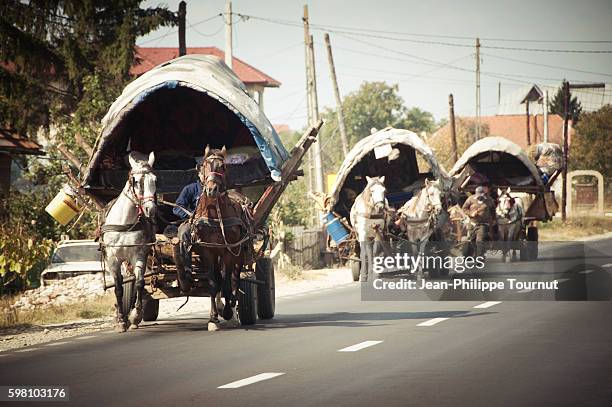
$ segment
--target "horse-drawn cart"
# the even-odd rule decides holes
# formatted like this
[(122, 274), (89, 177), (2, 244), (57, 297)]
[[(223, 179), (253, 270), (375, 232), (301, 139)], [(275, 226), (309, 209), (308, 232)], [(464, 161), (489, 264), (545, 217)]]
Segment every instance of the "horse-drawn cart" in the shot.
[[(145, 244), (152, 249), (144, 268), (145, 283), (142, 314), (145, 320), (156, 320), (160, 299), (181, 296), (209, 296), (208, 269), (202, 256), (193, 254), (192, 283), (188, 293), (181, 292), (172, 250), (178, 243), (176, 228), (182, 221), (173, 213), (174, 203), (182, 189), (198, 179), (197, 165), (207, 146), (218, 149), (225, 146), (223, 184), (228, 191), (237, 191), (252, 202), (244, 245), (252, 254), (241, 270), (238, 300), (238, 314), (243, 325), (254, 324), (257, 318), (272, 318), (275, 312), (274, 271), (271, 260), (265, 256), (268, 240), (266, 219), (288, 183), (297, 178), (299, 166), (306, 151), (315, 140), (321, 124), (310, 128), (289, 154), (261, 109), (248, 94), (245, 87), (230, 69), (214, 56), (190, 55), (175, 59), (157, 67), (130, 83), (109, 110), (102, 123), (102, 130), (85, 173), (81, 188), (101, 209), (113, 205), (115, 199), (124, 195), (141, 205), (143, 201), (137, 192), (138, 184), (134, 174), (142, 174), (148, 168), (156, 177), (154, 197), (157, 212), (150, 222), (155, 238)], [(123, 309), (126, 313), (135, 306), (138, 278), (124, 274), (122, 295)], [(126, 158), (130, 151), (155, 154), (154, 163), (137, 172), (130, 168)], [(133, 231), (145, 219), (140, 206), (137, 220), (126, 231)], [(123, 270), (132, 270), (124, 264)], [(223, 229), (223, 221), (217, 223)], [(112, 245), (106, 244), (107, 252)], [(229, 248), (239, 246), (227, 244)]]
[[(477, 141), (469, 147), (455, 164), (450, 173), (453, 178), (453, 190), (457, 191), (465, 197), (467, 193), (473, 193), (478, 186), (483, 185), (489, 187), (489, 192), (496, 201), (500, 200), (500, 195), (507, 195), (512, 194), (511, 199), (520, 198), (527, 209), (523, 209), (521, 219), (511, 220), (520, 228), (517, 239), (512, 239), (520, 251), (521, 260), (536, 260), (538, 255), (538, 232), (537, 225), (538, 221), (546, 222), (552, 219), (558, 208), (551, 186), (560, 173), (561, 164), (551, 166), (543, 171), (536, 164), (518, 145), (505, 138), (499, 137), (487, 137)], [(463, 238), (460, 225), (456, 225), (456, 240), (459, 241)], [(494, 248), (499, 240), (494, 230), (491, 232)], [(498, 224), (500, 221), (498, 208)]]
[[(347, 155), (339, 170), (327, 204), (329, 211), (327, 217), (328, 224), (340, 222), (349, 233), (339, 233), (336, 241), (330, 239), (329, 243), (339, 252), (340, 258), (350, 263), (354, 281), (359, 280), (360, 262), (360, 243), (351, 221), (350, 213), (356, 198), (367, 186), (367, 177), (384, 177), (384, 185), (386, 189), (386, 197), (391, 211), (398, 210), (424, 187), (426, 180), (437, 180), (444, 189), (449, 183), (449, 178), (436, 159), (432, 150), (419, 136), (409, 130), (390, 128), (385, 128), (359, 141)], [(385, 230), (381, 230), (383, 240), (390, 238)], [(330, 233), (333, 238), (335, 233)]]

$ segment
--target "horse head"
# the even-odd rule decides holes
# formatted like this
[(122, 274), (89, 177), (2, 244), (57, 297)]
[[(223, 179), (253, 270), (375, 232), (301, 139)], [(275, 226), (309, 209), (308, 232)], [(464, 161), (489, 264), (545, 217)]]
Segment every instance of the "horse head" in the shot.
[(225, 161), (227, 154), (225, 145), (222, 149), (212, 149), (207, 145), (204, 155), (204, 161), (199, 174), (202, 183), (204, 187), (204, 191), (208, 197), (216, 197), (226, 189), (225, 179), (226, 171)]
[(140, 214), (144, 215), (147, 219), (154, 219), (156, 210), (156, 177), (153, 172), (153, 166), (155, 159), (154, 151), (147, 155), (136, 151), (132, 151), (128, 158), (131, 169), (128, 176), (128, 186), (129, 184), (128, 196), (137, 207)]
[(381, 213), (385, 209), (386, 205), (386, 189), (384, 183), (385, 177), (366, 177), (367, 183), (365, 190), (369, 191), (369, 196), (370, 198), (368, 204), (371, 205), (376, 212)]
[(428, 211), (432, 211), (436, 214), (438, 214), (442, 211), (443, 207), (442, 200), (442, 190), (441, 185), (439, 180), (431, 181), (425, 178), (424, 194), (427, 200), (427, 205)]
[(505, 192), (498, 188), (498, 204), (496, 209), (496, 213), (501, 217), (505, 218), (509, 218), (512, 210), (516, 202), (514, 197), (510, 195), (511, 190), (509, 186)]

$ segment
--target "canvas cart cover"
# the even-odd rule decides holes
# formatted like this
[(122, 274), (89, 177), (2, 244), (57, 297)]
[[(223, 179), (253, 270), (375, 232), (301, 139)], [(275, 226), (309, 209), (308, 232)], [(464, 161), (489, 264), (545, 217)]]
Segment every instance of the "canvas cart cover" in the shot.
[[(537, 186), (542, 186), (543, 182), (537, 168), (525, 152), (518, 145), (507, 139), (502, 137), (486, 137), (475, 142), (469, 147), (455, 164), (451, 170), (449, 175), (454, 177), (459, 175), (468, 164), (474, 166), (476, 171), (480, 170), (490, 177), (495, 176), (506, 177), (503, 181), (495, 182), (495, 180), (491, 180), (493, 184), (510, 185), (516, 184), (519, 185), (535, 184)], [(491, 153), (501, 153), (496, 156), (501, 161), (497, 162), (490, 160)], [(505, 155), (508, 159), (503, 159)]]
[[(201, 55), (187, 55), (160, 65), (131, 82), (112, 105), (102, 121), (102, 130), (84, 176), (85, 188), (99, 179), (101, 170), (113, 168), (131, 150), (151, 150), (163, 154), (175, 150), (181, 153), (189, 152), (190, 158), (202, 153), (206, 144), (219, 148), (224, 145), (240, 148), (251, 154), (255, 152), (269, 178), (276, 181), (280, 179), (282, 164), (290, 157), (272, 126), (256, 103), (248, 94), (244, 85), (228, 67), (216, 57)], [(168, 165), (165, 169), (188, 166), (179, 156), (174, 167)]]
[[(361, 188), (356, 188), (360, 193), (366, 183), (364, 175), (373, 176), (385, 175), (385, 183), (388, 193), (393, 193), (407, 186), (412, 182), (422, 180), (423, 176), (427, 175), (442, 181), (444, 185), (448, 185), (448, 176), (436, 159), (432, 150), (418, 135), (411, 131), (402, 129), (386, 128), (360, 140), (346, 156), (339, 170), (334, 184), (330, 192), (330, 208), (341, 215), (347, 217), (352, 202), (344, 203), (347, 185), (354, 182), (356, 178), (360, 178)], [(421, 173), (424, 169), (419, 167), (417, 163), (417, 156), (425, 161), (426, 173)]]

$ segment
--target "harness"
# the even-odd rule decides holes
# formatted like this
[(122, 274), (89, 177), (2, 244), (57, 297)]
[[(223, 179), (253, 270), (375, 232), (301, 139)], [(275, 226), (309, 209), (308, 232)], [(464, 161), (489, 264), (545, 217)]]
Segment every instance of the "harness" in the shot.
[(147, 165), (136, 171), (130, 170), (128, 177), (127, 187), (122, 190), (121, 195), (125, 196), (137, 209), (138, 213), (135, 223), (122, 225), (106, 224), (105, 221), (108, 214), (116, 202), (118, 198), (113, 199), (107, 206), (101, 221), (100, 236), (107, 232), (123, 232), (150, 231), (154, 222), (145, 216), (143, 207), (146, 202), (156, 201), (155, 195), (141, 195), (136, 192), (134, 175), (143, 175), (138, 184), (140, 191), (144, 191), (144, 175), (150, 174), (153, 170)]

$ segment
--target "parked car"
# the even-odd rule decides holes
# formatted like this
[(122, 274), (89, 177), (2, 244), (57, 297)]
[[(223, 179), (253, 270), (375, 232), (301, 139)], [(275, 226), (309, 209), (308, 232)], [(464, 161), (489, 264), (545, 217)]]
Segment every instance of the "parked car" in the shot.
[(54, 281), (84, 274), (90, 274), (101, 273), (103, 270), (101, 262), (101, 253), (99, 250), (99, 243), (92, 240), (65, 240), (60, 242), (52, 255), (50, 263), (46, 269), (42, 272), (41, 277), (43, 285), (49, 284)]

